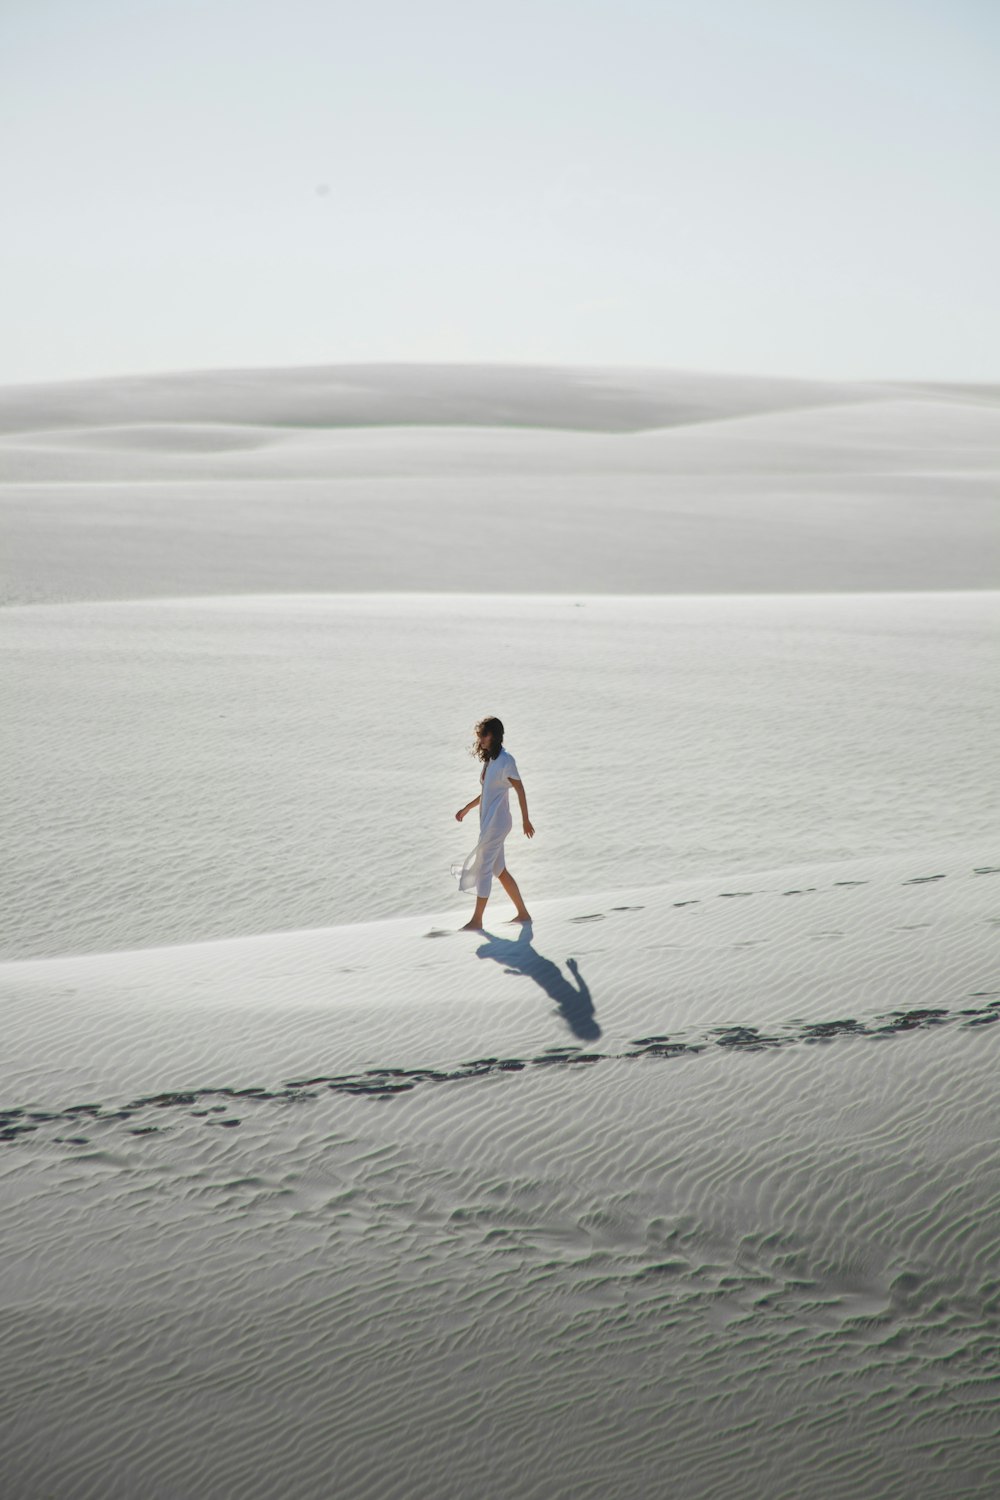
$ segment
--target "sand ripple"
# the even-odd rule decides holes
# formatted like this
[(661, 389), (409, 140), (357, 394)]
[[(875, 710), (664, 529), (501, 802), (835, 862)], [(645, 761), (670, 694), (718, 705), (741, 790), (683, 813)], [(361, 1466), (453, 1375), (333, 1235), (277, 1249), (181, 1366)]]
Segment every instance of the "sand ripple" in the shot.
[(0, 967), (0, 1003), (5, 1021), (3, 1195), (4, 1452), (13, 1493), (102, 1500), (294, 1496), (591, 1495), (923, 1500), (990, 1494), (1000, 1475), (995, 1437), (1000, 1307), (996, 1074), (1000, 1008), (990, 923), (998, 865), (984, 852), (810, 865), (541, 903), (531, 934), (449, 934), (436, 918)]

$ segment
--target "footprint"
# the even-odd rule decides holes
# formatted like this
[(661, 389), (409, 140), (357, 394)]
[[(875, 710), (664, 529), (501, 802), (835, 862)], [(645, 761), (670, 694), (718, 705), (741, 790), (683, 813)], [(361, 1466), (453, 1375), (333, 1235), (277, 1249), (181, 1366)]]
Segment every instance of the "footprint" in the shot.
[(426, 938), (436, 938), (450, 936), (451, 934), (448, 930), (442, 929), (433, 929), (422, 935)]
[(754, 1050), (770, 1046), (780, 1046), (793, 1039), (762, 1035), (756, 1027), (740, 1026), (710, 1028), (710, 1034), (716, 1035), (716, 1045), (731, 1048)]
[(691, 904), (699, 904), (699, 899), (695, 898), (687, 901), (680, 901), (673, 903), (674, 907), (682, 907)]
[(642, 1045), (638, 1051), (623, 1054), (624, 1059), (647, 1058), (672, 1058), (687, 1055), (694, 1055), (704, 1050), (704, 1047), (680, 1042), (665, 1041)]
[(599, 920), (604, 918), (604, 913), (598, 913), (596, 914), (588, 914), (570, 919), (575, 922), (581, 922), (593, 920)]
[(946, 1008), (926, 1008), (906, 1012), (894, 1011), (876, 1018), (887, 1021), (886, 1025), (876, 1028), (868, 1033), (872, 1037), (891, 1035), (903, 1031), (943, 1024), (949, 1013)]
[(914, 877), (903, 882), (904, 885), (933, 882), (947, 877), (943, 874), (936, 874), (931, 876), (921, 877)]
[(587, 1064), (601, 1060), (601, 1054), (593, 1053), (583, 1053), (574, 1048), (571, 1052), (568, 1048), (565, 1052), (548, 1052), (529, 1060), (536, 1066), (553, 1066), (575, 1064)]
[(839, 1034), (864, 1034), (866, 1030), (865, 1026), (852, 1018), (827, 1022), (798, 1023), (803, 1025), (802, 1039), (807, 1042), (826, 1041), (830, 1040)]

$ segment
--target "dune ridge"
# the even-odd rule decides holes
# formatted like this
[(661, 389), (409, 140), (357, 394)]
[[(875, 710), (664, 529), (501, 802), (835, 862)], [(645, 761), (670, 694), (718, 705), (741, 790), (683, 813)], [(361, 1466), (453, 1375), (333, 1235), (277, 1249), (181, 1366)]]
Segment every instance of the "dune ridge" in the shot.
[(504, 474), (566, 476), (590, 472), (630, 475), (806, 474), (949, 473), (995, 469), (1000, 453), (1000, 406), (888, 397), (880, 402), (851, 401), (823, 406), (725, 414), (693, 424), (667, 424), (627, 433), (434, 423), (402, 426), (291, 429), (257, 424), (168, 423), (70, 427), (0, 436), (0, 472), (7, 483), (184, 480), (300, 480)]
[[(292, 368), (204, 370), (0, 387), (0, 433), (65, 426), (89, 426), (109, 421), (242, 422), (267, 425), (364, 427), (401, 424), (504, 425), (614, 431), (709, 419), (728, 414), (855, 400), (878, 400), (901, 389), (921, 389), (893, 384), (823, 381), (650, 368), (480, 364), (370, 364)], [(927, 394), (980, 403), (996, 400), (993, 387), (928, 386)]]

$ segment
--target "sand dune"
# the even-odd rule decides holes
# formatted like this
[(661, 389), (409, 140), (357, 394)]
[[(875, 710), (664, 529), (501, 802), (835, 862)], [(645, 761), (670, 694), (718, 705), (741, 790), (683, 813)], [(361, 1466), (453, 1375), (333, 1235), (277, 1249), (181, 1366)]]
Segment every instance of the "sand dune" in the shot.
[[(712, 877), (535, 900), (531, 929), (509, 923), (510, 905), (500, 896), (484, 935), (460, 931), (464, 908), (343, 926), (0, 964), (0, 986), (9, 1027), (5, 1068), (8, 1081), (38, 1076), (25, 1098), (46, 1111), (96, 1097), (117, 1110), (125, 1093), (207, 1089), (215, 1082), (248, 1089), (294, 1088), (322, 1057), (333, 1074), (358, 1080), (366, 1069), (459, 1068), (461, 1056), (497, 1052), (523, 1062), (545, 1047), (595, 1051), (609, 1061), (638, 1046), (643, 1057), (657, 1057), (656, 1040), (675, 1042), (678, 1056), (726, 1045), (756, 1050), (816, 1042), (847, 1006), (856, 1028), (842, 1040), (899, 1031), (885, 1021), (894, 1014), (917, 1017), (932, 1005), (967, 1030), (989, 1023), (1000, 1002), (988, 952), (1000, 866), (981, 862), (991, 846), (971, 843), (960, 849), (741, 872), (735, 882)], [(62, 1117), (33, 1127), (47, 1138), (67, 1123)], [(142, 1123), (174, 1121), (146, 1107)], [(478, 958), (470, 992), (469, 953)], [(43, 1048), (44, 1069), (30, 1058)]]
[(6, 777), (0, 797), (10, 859), (0, 870), (0, 955), (75, 953), (351, 921), (435, 908), (445, 895), (461, 910), (449, 869), (471, 844), (453, 811), (476, 794), (476, 768), (464, 750), (475, 719), (501, 704), (541, 831), (530, 844), (515, 832), (510, 858), (534, 891), (570, 893), (682, 875), (951, 844), (1000, 824), (992, 763), (999, 680), (995, 667), (1000, 594), (658, 598), (327, 595), (31, 607), (4, 611)]
[(138, 424), (130, 426), (74, 427), (17, 434), (0, 439), (0, 470), (7, 482), (44, 482), (75, 476), (75, 480), (238, 479), (322, 479), (470, 475), (569, 476), (594, 472), (617, 475), (839, 473), (850, 474), (990, 471), (1000, 463), (1000, 407), (928, 400), (882, 401), (722, 418), (625, 434), (520, 428), (434, 426), (300, 429), (229, 424)]
[[(998, 401), (996, 388), (768, 381), (648, 371), (346, 366), (315, 370), (210, 372), (0, 391), (1, 623), (4, 861), (0, 866), (0, 1319), (5, 1363), (0, 1440), (5, 1500), (273, 1500), (607, 1499), (977, 1500), (997, 1492), (998, 1128), (1000, 809), (996, 798)], [(478, 766), (464, 752), (475, 718), (500, 712), (527, 787), (535, 837), (511, 833), (506, 856), (534, 915), (530, 930), (504, 924), (511, 907), (495, 889), (482, 935), (457, 931), (471, 910), (449, 873), (476, 835), (453, 812), (476, 794)]]
[(684, 472), (686, 466), (705, 474), (735, 471), (743, 473), (820, 472), (824, 474), (898, 472), (905, 474), (995, 471), (1000, 461), (1000, 406), (988, 407), (927, 400), (900, 400), (875, 403), (854, 403), (809, 410), (739, 417), (689, 428), (668, 428), (631, 437), (630, 443), (637, 454), (658, 439), (655, 456), (666, 472)]
[(837, 476), (817, 472), (805, 475), (639, 476), (584, 474), (547, 479), (514, 475), (313, 481), (85, 483), (9, 485), (0, 489), (5, 548), (0, 558), (0, 602), (13, 604), (259, 593), (397, 591), (470, 593), (481, 578), (494, 593), (705, 594), (993, 589), (998, 579), (996, 480), (992, 473)]
[(6, 540), (0, 595), (4, 603), (297, 590), (466, 590), (476, 587), (486, 558), (488, 591), (703, 593), (990, 588), (1000, 575), (995, 495), (1000, 456), (1000, 410), (988, 388), (864, 386), (636, 371), (371, 366), (307, 371), (219, 372), (0, 390), (0, 517)]
[[(635, 368), (496, 365), (366, 364), (295, 368), (198, 371), (0, 388), (0, 432), (113, 423), (241, 423), (303, 427), (345, 427), (407, 424), (517, 426), (624, 431), (737, 414), (866, 399), (878, 400), (900, 389), (894, 386)], [(980, 402), (996, 399), (991, 387), (931, 387), (931, 394), (947, 393), (957, 400)]]
[[(558, 1475), (555, 1493), (614, 1493), (625, 1471), (633, 1491), (655, 1493), (666, 1465), (673, 1494), (938, 1496), (958, 1471), (969, 1493), (996, 1474), (986, 1370), (995, 1316), (995, 1075), (1000, 997), (985, 943), (998, 869), (973, 866), (971, 850), (952, 859), (851, 861), (540, 903), (532, 933), (439, 936), (441, 917), (147, 951), (0, 966), (6, 1033), (2, 1127), (21, 1178), (18, 1230), (8, 1237), (5, 1292), (18, 1311), (4, 1338), (8, 1391), (33, 1393), (7, 1446), (8, 1476), (60, 1492), (250, 1494), (461, 1494), (469, 1459), (450, 1439), (458, 1422), (476, 1451), (503, 1443), (508, 1457), (476, 1475), (477, 1494), (537, 1493), (537, 1475)], [(798, 1438), (775, 1472), (772, 1435), (794, 1420)], [(371, 1444), (374, 1415), (391, 1416), (392, 1445)], [(179, 1262), (189, 1267), (182, 1297), (168, 1294)], [(42, 1433), (58, 1421), (60, 1442), (41, 1446)]]
[(490, 592), (710, 593), (992, 588), (1000, 575), (996, 490), (1000, 456), (1000, 406), (931, 397), (905, 400), (884, 396), (746, 416), (723, 411), (712, 419), (629, 434), (493, 427), (294, 428), (209, 421), (120, 424), (23, 431), (0, 439), (0, 519), (5, 535), (0, 594), (3, 603), (305, 590), (471, 590), (482, 580)]

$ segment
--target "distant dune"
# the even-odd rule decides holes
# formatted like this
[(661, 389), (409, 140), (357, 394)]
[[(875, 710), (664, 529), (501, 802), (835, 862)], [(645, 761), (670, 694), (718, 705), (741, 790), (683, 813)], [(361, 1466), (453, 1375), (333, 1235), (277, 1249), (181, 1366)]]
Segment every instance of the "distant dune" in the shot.
[(16, 603), (272, 592), (365, 590), (662, 593), (973, 589), (994, 588), (1000, 575), (996, 497), (1000, 457), (1000, 408), (995, 387), (825, 383), (663, 371), (479, 366), (374, 365), (180, 374), (0, 389), (0, 520), (5, 538), (0, 603)]
[[(549, 427), (616, 432), (854, 400), (880, 400), (894, 393), (898, 387), (636, 368), (407, 363), (337, 365), (294, 368), (215, 370), (0, 387), (0, 432), (19, 432), (58, 427), (170, 421), (306, 427), (371, 426), (409, 424)], [(998, 399), (994, 387), (955, 387), (959, 400)]]

